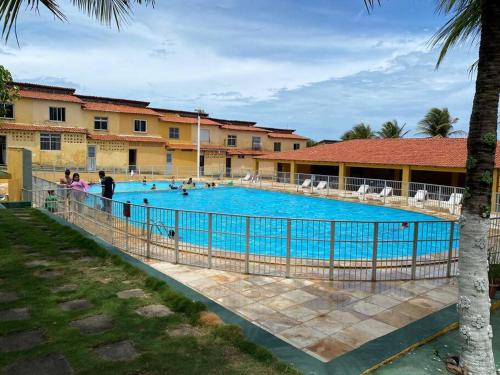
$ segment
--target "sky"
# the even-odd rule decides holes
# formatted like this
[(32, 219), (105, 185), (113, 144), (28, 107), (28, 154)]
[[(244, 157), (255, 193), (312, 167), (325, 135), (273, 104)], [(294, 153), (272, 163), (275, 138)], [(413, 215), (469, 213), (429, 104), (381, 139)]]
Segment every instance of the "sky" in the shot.
[(412, 131), (409, 136), (414, 136), (416, 125), (431, 107), (447, 107), (453, 116), (459, 118), (456, 128), (467, 131), (474, 90), (474, 77), (469, 74), (469, 67), (477, 58), (477, 46), (465, 45), (451, 51), (439, 70), (434, 69), (438, 51), (429, 47), (429, 39), (448, 18), (435, 12), (435, 0), (382, 0), (382, 6), (368, 13), (362, 0), (156, 0), (155, 7), (135, 6), (133, 15), (120, 31), (103, 26), (81, 14), (66, 1), (60, 0), (69, 21), (61, 23), (42, 8), (39, 13), (22, 9), (17, 25), (18, 41), (12, 36), (7, 44), (0, 44), (0, 63), (9, 69), (17, 81), (73, 87), (81, 94), (150, 101), (152, 106), (185, 110), (203, 109), (213, 117), (254, 121), (260, 125), (292, 129), (315, 140), (339, 138), (346, 130), (361, 122), (368, 123), (376, 130), (386, 121), (395, 119)]

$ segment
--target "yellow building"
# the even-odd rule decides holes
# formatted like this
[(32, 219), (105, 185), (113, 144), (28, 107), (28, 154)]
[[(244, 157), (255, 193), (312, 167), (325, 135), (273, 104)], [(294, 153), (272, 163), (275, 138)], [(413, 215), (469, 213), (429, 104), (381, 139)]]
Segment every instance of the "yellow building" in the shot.
[[(7, 164), (5, 147), (24, 147), (32, 151), (33, 165), (47, 167), (69, 167), (90, 170), (115, 168), (163, 171), (167, 174), (178, 175), (196, 174), (197, 121), (198, 113), (193, 112), (149, 107), (149, 102), (81, 95), (77, 94), (74, 89), (25, 83), (14, 83), (20, 90), (20, 98), (13, 103), (4, 103), (5, 113), (0, 120), (0, 164)], [(255, 157), (278, 150), (288, 150), (305, 147), (307, 138), (294, 134), (293, 130), (259, 127), (253, 122), (235, 121), (210, 118), (208, 114), (202, 114), (200, 119), (201, 127), (201, 150), (200, 165), (204, 173), (208, 174), (255, 168)]]

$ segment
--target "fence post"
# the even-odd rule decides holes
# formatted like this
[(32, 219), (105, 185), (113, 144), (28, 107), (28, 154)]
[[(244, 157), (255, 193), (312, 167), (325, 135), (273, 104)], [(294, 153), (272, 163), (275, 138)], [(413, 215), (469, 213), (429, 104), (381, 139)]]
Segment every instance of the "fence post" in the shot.
[(414, 226), (413, 242), (412, 257), (411, 280), (415, 280), (416, 278), (416, 263), (417, 259), (418, 241), (418, 237), (419, 223), (415, 221)]
[(330, 224), (330, 247), (329, 268), (329, 280), (332, 281), (334, 280), (334, 257), (335, 237), (335, 222), (331, 221)]
[(373, 249), (372, 252), (372, 271), (371, 280), (375, 282), (377, 278), (376, 274), (377, 268), (377, 261), (378, 241), (378, 231), (379, 223), (375, 221), (374, 226)]
[(208, 254), (208, 267), (209, 269), (212, 268), (212, 213), (208, 213), (208, 246), (207, 250)]
[(150, 217), (150, 208), (148, 205), (146, 208), (146, 216), (147, 214), (146, 221), (146, 241), (147, 239), (146, 246), (146, 258), (150, 259), (150, 252), (151, 236)]
[(126, 252), (129, 252), (129, 217), (126, 217), (125, 219), (126, 223), (125, 232), (125, 248)]
[(384, 190), (383, 188), (384, 194), (384, 198), (383, 196), (384, 200), (383, 201), (384, 205), (386, 204), (387, 190), (387, 180), (384, 180)]
[(456, 186), (453, 190), (453, 196), (452, 209), (452, 213), (453, 215), (455, 214), (455, 210), (456, 194)]
[(175, 241), (174, 249), (175, 255), (175, 264), (178, 264), (179, 262), (179, 211), (177, 210), (175, 210), (175, 225), (175, 233), (174, 237)]
[(250, 241), (250, 217), (247, 216), (245, 222), (246, 220), (245, 227), (246, 225), (245, 236), (245, 274), (249, 274), (249, 261)]
[(450, 229), (449, 240), (448, 251), (447, 270), (447, 277), (451, 277), (451, 266), (453, 249), (454, 235), (454, 230), (455, 222), (451, 220), (450, 225)]
[(286, 270), (285, 277), (288, 278), (290, 277), (290, 273), (291, 253), (291, 219), (287, 219), (287, 223), (286, 248)]

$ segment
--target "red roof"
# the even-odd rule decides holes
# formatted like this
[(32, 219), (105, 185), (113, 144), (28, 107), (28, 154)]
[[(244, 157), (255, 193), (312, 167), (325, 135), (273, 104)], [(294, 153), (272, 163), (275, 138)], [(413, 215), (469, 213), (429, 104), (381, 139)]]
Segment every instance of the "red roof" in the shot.
[(161, 143), (165, 143), (164, 139), (160, 137), (143, 137), (137, 136), (117, 135), (113, 135), (89, 134), (89, 139), (95, 140), (110, 141), (115, 141), (138, 142)]
[(236, 125), (222, 125), (221, 128), (224, 129), (238, 131), (242, 131), (259, 132), (263, 132), (268, 133), (268, 131), (263, 129), (257, 128), (252, 126)]
[[(258, 158), (274, 160), (340, 162), (371, 164), (403, 165), (436, 167), (465, 168), (467, 154), (465, 138), (408, 138), (406, 139), (363, 139), (346, 141), (330, 144), (326, 144), (294, 151), (289, 151), (267, 154)], [(500, 148), (497, 144), (496, 161), (496, 166), (500, 167)]]
[[(181, 116), (177, 114), (174, 114), (166, 113), (161, 115), (160, 120), (161, 121), (166, 122), (170, 122), (190, 124), (196, 125), (197, 123), (197, 117), (191, 117)], [(207, 118), (201, 117), (200, 120), (200, 124), (203, 125), (211, 125), (220, 126), (221, 124), (212, 120)]]
[(272, 132), (268, 134), (269, 138), (289, 139), (308, 140), (309, 138), (296, 134), (292, 134), (276, 132)]
[(23, 98), (46, 100), (61, 101), (66, 102), (83, 103), (83, 101), (77, 97), (73, 95), (64, 93), (58, 93), (39, 91), (26, 90), (20, 89), (20, 96)]
[(15, 123), (17, 124), (0, 122), (0, 130), (9, 130), (32, 131), (54, 132), (69, 133), (79, 133), (86, 134), (88, 129), (73, 127), (69, 127), (46, 125), (39, 125), (27, 124)]
[(257, 156), (264, 155), (269, 152), (267, 152), (255, 150), (250, 150), (232, 149), (228, 149), (227, 154), (230, 155), (240, 155)]
[(133, 106), (113, 104), (112, 103), (94, 102), (85, 102), (81, 107), (86, 110), (90, 110), (108, 112), (125, 113), (143, 115), (152, 115), (159, 116), (158, 113), (148, 108)]

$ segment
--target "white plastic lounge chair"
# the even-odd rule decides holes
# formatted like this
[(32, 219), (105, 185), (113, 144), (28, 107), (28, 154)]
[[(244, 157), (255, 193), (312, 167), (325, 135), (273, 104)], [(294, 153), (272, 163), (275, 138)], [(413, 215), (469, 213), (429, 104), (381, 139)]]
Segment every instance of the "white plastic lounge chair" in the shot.
[(254, 175), (256, 176), (252, 176), (251, 181), (251, 182), (256, 183), (260, 181), (260, 175), (258, 174)]
[(310, 188), (311, 184), (311, 179), (305, 179), (301, 185), (300, 187), (303, 189), (305, 189)]
[(409, 204), (414, 204), (426, 202), (428, 193), (427, 190), (418, 190), (415, 195), (415, 196), (408, 199)]
[(313, 189), (316, 191), (320, 191), (325, 189), (327, 185), (327, 181), (320, 181), (316, 187)]
[(442, 206), (449, 209), (450, 214), (458, 213), (459, 208), (460, 209), (463, 197), (463, 194), (459, 193), (452, 193), (450, 196), (448, 201), (443, 203)]
[(364, 200), (365, 199), (367, 194), (369, 193), (371, 189), (369, 185), (365, 184), (361, 184), (357, 191), (353, 192), (354, 195), (359, 197), (360, 200)]
[(393, 192), (393, 188), (388, 186), (387, 186), (382, 189), (382, 190), (378, 195), (379, 198), (385, 198), (391, 196), (392, 196)]
[(247, 172), (246, 176), (242, 178), (242, 181), (250, 181), (252, 178), (252, 174), (249, 172)]

